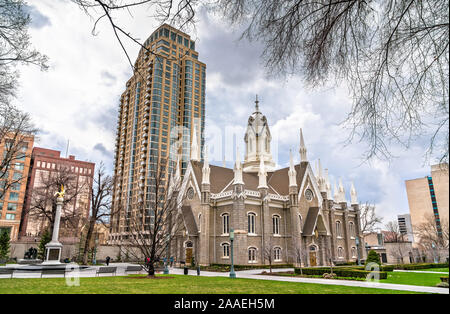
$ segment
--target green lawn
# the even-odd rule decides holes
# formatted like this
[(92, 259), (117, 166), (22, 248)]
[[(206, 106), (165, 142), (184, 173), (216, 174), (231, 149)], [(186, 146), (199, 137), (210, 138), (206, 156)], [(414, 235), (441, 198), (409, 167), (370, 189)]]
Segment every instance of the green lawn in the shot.
[(409, 292), (390, 290), (328, 285), (284, 282), (248, 279), (233, 279), (218, 277), (202, 277), (169, 275), (170, 279), (150, 279), (134, 278), (137, 276), (125, 277), (81, 278), (79, 287), (69, 287), (63, 278), (25, 279), (0, 279), (0, 294), (72, 294), (394, 294), (403, 294)]
[(403, 272), (388, 272), (388, 278), (379, 281), (382, 283), (388, 283), (401, 284), (421, 286), (429, 286), (434, 287), (441, 282), (440, 277), (442, 277), (442, 274), (419, 273)]
[(449, 273), (449, 268), (429, 268), (431, 269), (426, 269), (414, 270), (417, 271), (422, 271), (437, 272), (444, 272)]

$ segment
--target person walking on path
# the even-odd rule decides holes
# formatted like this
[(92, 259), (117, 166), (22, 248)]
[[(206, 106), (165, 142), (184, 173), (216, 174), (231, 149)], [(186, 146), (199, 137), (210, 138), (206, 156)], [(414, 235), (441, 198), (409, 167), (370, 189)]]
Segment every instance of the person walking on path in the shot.
[(108, 255), (106, 258), (106, 264), (108, 267), (111, 259)]

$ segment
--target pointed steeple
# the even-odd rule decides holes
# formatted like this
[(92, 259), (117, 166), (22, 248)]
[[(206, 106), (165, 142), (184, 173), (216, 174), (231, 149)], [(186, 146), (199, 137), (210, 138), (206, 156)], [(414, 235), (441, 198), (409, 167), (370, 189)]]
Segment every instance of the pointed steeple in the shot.
[(350, 190), (351, 198), (351, 205), (358, 205), (357, 193), (353, 182), (351, 184), (351, 192)]
[(197, 129), (195, 124), (194, 123), (193, 138), (192, 136), (191, 153), (191, 158), (189, 158), (193, 161), (200, 161), (200, 151), (198, 143), (197, 133)]
[(259, 184), (258, 189), (267, 188), (268, 188), (267, 183), (267, 173), (265, 169), (265, 164), (262, 158), (260, 159), (259, 176)]
[(338, 189), (339, 197), (339, 202), (341, 203), (346, 202), (345, 191), (345, 190), (342, 183), (342, 178), (339, 178), (339, 191)]
[(335, 202), (339, 203), (339, 192), (337, 187), (336, 180), (334, 180), (334, 188), (333, 186), (334, 194), (334, 198)]
[(331, 200), (332, 199), (333, 199), (332, 195), (331, 184), (329, 178), (329, 170), (327, 169), (325, 169), (325, 177), (326, 185), (327, 199)]
[(202, 171), (202, 184), (206, 184), (209, 185), (210, 183), (210, 170), (208, 156), (208, 147), (209, 146), (205, 145), (204, 158), (204, 163)]
[(320, 192), (327, 192), (326, 181), (324, 177), (322, 165), (320, 159), (318, 161), (318, 183)]
[(259, 104), (258, 95), (256, 95), (255, 106), (255, 112), (257, 113), (261, 112), (259, 110)]
[(307, 151), (303, 135), (303, 132), (301, 128), (300, 130), (300, 150), (299, 150), (301, 158), (301, 162), (307, 162)]
[(179, 153), (177, 156), (176, 169), (175, 174), (172, 181), (173, 181), (174, 185), (176, 185), (180, 182), (181, 178), (180, 158), (180, 157)]
[(244, 184), (243, 180), (242, 165), (240, 160), (240, 156), (239, 149), (240, 148), (236, 147), (236, 157), (234, 169), (234, 183), (232, 184)]
[(296, 172), (293, 157), (292, 150), (290, 150), (290, 168), (288, 173), (289, 179), (289, 187), (297, 187)]

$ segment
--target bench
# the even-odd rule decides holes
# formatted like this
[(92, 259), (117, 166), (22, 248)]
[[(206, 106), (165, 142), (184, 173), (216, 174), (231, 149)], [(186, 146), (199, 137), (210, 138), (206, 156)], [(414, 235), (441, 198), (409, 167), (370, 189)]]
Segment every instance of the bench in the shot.
[(136, 272), (140, 273), (142, 270), (142, 266), (127, 266), (127, 267), (125, 271), (126, 274), (128, 274), (128, 272)]
[(108, 273), (116, 275), (117, 267), (101, 267), (97, 269), (96, 276), (99, 276), (99, 274), (108, 274)]
[(64, 275), (65, 278), (66, 274), (66, 269), (43, 269), (41, 272), (41, 277), (42, 279), (43, 275)]
[(9, 278), (13, 278), (13, 276), (15, 269), (7, 268), (0, 268), (0, 275), (8, 275), (12, 276)]

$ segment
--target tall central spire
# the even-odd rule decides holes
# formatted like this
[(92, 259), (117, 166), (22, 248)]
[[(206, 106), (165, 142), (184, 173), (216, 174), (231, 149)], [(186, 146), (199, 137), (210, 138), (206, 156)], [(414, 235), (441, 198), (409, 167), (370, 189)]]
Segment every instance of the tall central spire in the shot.
[(259, 104), (258, 95), (256, 95), (255, 106), (255, 112), (257, 113), (261, 112), (259, 110)]
[(243, 171), (247, 173), (258, 173), (261, 159), (265, 164), (266, 171), (272, 172), (275, 168), (275, 164), (271, 152), (271, 143), (272, 137), (269, 128), (268, 122), (265, 116), (261, 112), (259, 106), (259, 98), (256, 94), (255, 105), (255, 112), (249, 117), (248, 124), (244, 140), (246, 144), (246, 150), (243, 168)]

